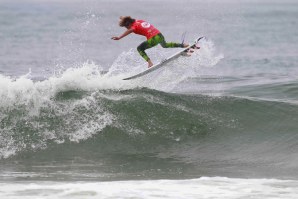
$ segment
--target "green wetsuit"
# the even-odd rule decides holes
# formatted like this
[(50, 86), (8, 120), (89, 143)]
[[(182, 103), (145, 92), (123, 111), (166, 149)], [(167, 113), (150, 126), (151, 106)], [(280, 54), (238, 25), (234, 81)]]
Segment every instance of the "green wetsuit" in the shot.
[(179, 47), (183, 48), (183, 44), (173, 43), (174, 42), (168, 43), (166, 42), (164, 36), (160, 33), (159, 33), (146, 41), (140, 44), (137, 48), (138, 51), (141, 56), (147, 61), (150, 59), (146, 53), (145, 54), (145, 50), (155, 46), (159, 44), (164, 48), (174, 48)]

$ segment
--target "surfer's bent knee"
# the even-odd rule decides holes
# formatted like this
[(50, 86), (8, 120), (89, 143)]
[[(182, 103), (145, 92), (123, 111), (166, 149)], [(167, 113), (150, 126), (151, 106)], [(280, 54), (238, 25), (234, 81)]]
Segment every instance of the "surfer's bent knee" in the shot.
[(145, 43), (141, 43), (137, 48), (137, 50), (142, 57), (147, 61), (150, 59), (145, 52), (146, 48), (144, 44)]

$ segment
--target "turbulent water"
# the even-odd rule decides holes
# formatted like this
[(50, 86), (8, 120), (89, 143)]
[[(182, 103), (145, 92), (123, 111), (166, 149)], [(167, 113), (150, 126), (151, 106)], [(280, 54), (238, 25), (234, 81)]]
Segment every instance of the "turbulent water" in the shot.
[[(298, 70), (297, 43), (298, 39), (297, 18), (298, 3), (294, 1), (213, 1), (207, 3), (203, 1), (136, 1), (125, 0), (103, 1), (43, 1), (27, 0), (22, 2), (12, 1), (0, 1), (1, 46), (0, 59), (0, 198), (200, 198), (298, 198)], [(136, 80), (128, 81), (121, 80), (146, 69), (146, 64), (136, 51), (136, 46), (143, 41), (143, 37), (132, 35), (119, 41), (109, 40), (113, 35), (120, 35), (124, 30), (116, 25), (121, 14), (148, 20), (161, 30), (168, 41), (180, 41), (182, 33), (187, 30), (186, 40), (192, 42), (194, 38), (204, 35), (204, 39), (199, 44), (201, 48), (190, 57), (182, 57), (169, 63), (164, 67)], [(159, 46), (146, 51), (155, 63), (174, 53), (178, 49), (163, 49)]]

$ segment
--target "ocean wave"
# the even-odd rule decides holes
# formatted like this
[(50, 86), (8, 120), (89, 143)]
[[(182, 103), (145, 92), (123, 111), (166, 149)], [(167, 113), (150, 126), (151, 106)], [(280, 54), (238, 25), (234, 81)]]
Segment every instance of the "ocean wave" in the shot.
[[(211, 67), (223, 58), (214, 54), (212, 45), (208, 42), (203, 45), (209, 46), (205, 52), (186, 60), (181, 59), (173, 63), (171, 70), (166, 67), (141, 80), (123, 82), (122, 78), (137, 72), (138, 67), (122, 65), (131, 61), (123, 60), (133, 56), (119, 56), (109, 71), (105, 74), (99, 65), (87, 62), (81, 67), (67, 69), (42, 81), (34, 81), (30, 78), (30, 74), (16, 78), (0, 75), (0, 156), (2, 160), (21, 156), (26, 153), (44, 156), (40, 151), (44, 151), (48, 157), (59, 155), (61, 150), (66, 152), (64, 158), (71, 156), (67, 151), (82, 153), (89, 152), (92, 160), (99, 160), (98, 154), (120, 153), (129, 159), (131, 154), (152, 154), (151, 158), (172, 160), (183, 164), (198, 165), (213, 166), (219, 169), (230, 168), (236, 165), (239, 169), (242, 165), (250, 167), (256, 164), (264, 169), (264, 165), (270, 164), (272, 169), (282, 166), (290, 171), (296, 171), (297, 165), (297, 133), (298, 113), (296, 105), (290, 103), (278, 102), (257, 98), (253, 99), (249, 97), (213, 96), (205, 92), (198, 92), (191, 94), (172, 93), (173, 89), (182, 82), (192, 78), (201, 80), (201, 67)], [(291, 92), (295, 95), (295, 85), (288, 84), (286, 92)], [(59, 151), (51, 150), (58, 147)], [(200, 169), (196, 168), (194, 172)]]
[[(151, 153), (161, 158), (175, 158), (182, 162), (193, 164), (200, 162), (227, 161), (231, 164), (253, 164), (257, 162), (261, 164), (270, 164), (274, 167), (285, 163), (287, 168), (296, 168), (297, 124), (298, 112), (296, 106), (284, 103), (265, 101), (258, 101), (241, 98), (229, 97), (215, 97), (200, 95), (194, 95), (172, 94), (144, 88), (137, 88), (124, 90), (106, 90), (88, 91), (68, 90), (58, 92), (36, 110), (36, 107), (32, 107), (21, 104), (1, 110), (1, 132), (0, 145), (1, 159), (25, 153), (35, 153), (42, 149), (47, 151), (52, 146), (62, 146), (62, 150), (71, 147), (79, 147), (79, 151), (96, 151), (101, 154), (120, 152), (126, 154)], [(72, 142), (76, 145), (68, 145)]]

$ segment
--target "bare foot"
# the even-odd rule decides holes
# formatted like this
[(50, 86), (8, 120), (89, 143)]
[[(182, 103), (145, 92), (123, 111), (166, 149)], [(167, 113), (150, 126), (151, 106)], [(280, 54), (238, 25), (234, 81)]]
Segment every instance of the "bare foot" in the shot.
[(150, 61), (152, 60), (148, 60), (148, 68), (152, 67), (153, 65), (154, 64)]
[(190, 44), (183, 44), (183, 48), (187, 48), (189, 45)]

